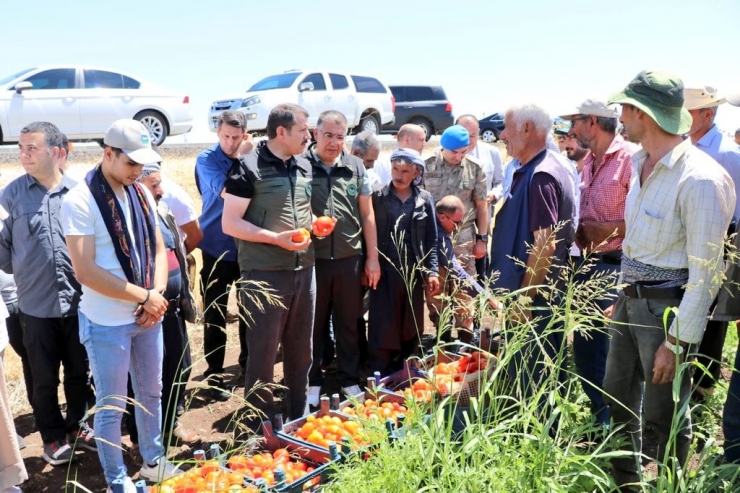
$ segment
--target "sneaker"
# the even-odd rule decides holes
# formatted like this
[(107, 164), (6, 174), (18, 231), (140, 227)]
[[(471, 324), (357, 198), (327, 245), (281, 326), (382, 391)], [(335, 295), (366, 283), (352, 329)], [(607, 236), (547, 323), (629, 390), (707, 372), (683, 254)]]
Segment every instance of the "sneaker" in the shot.
[[(136, 488), (131, 478), (127, 477), (126, 477), (124, 481), (122, 493), (136, 493)], [(106, 493), (113, 493), (113, 488), (109, 485), (107, 488)]]
[(320, 402), (321, 386), (309, 386), (307, 397), (308, 402), (309, 406), (315, 407), (319, 407)]
[(140, 479), (141, 478), (154, 482), (162, 481), (183, 472), (182, 470), (178, 468), (172, 463), (161, 458), (157, 465), (151, 466), (145, 463), (141, 468), (139, 472)]
[(356, 397), (359, 395), (363, 393), (363, 392), (358, 385), (354, 385), (349, 387), (344, 387), (342, 388), (342, 392), (348, 397)]
[(97, 452), (97, 445), (96, 443), (93, 429), (85, 423), (83, 423), (78, 430), (68, 433), (67, 438), (68, 443), (74, 448), (82, 448), (90, 451)]
[(73, 450), (66, 442), (56, 441), (48, 444), (44, 444), (42, 458), (52, 465), (62, 465), (70, 462), (73, 457)]
[(16, 486), (10, 486), (4, 489), (5, 490), (0, 491), (0, 493), (22, 493), (22, 491), (20, 487)]

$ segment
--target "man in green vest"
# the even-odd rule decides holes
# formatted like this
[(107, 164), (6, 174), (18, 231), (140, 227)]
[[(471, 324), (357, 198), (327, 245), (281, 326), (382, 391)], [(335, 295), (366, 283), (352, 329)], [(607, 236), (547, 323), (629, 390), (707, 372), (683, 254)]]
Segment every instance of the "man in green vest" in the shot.
[[(316, 145), (311, 147), (304, 156), (311, 162), (313, 174), (311, 204), (315, 216), (328, 216), (337, 220), (333, 234), (314, 243), (316, 258), (316, 307), (313, 334), (313, 363), (309, 377), (308, 403), (312, 406), (318, 406), (323, 378), (321, 367), (321, 359), (329, 317), (333, 314), (332, 320), (337, 347), (340, 383), (343, 393), (354, 396), (362, 392), (358, 385), (360, 377), (360, 335), (358, 329), (358, 319), (362, 316), (363, 304), (362, 278), (364, 273), (371, 288), (375, 288), (380, 277), (375, 220), (371, 199), (371, 190), (362, 160), (344, 151), (344, 142), (347, 132), (347, 119), (341, 112), (330, 110), (320, 114), (314, 134)], [(363, 238), (367, 257), (363, 256)]]
[[(314, 248), (309, 238), (301, 234), (303, 229), (315, 228), (311, 210), (311, 164), (302, 156), (310, 139), (307, 120), (309, 114), (298, 105), (282, 104), (273, 109), (269, 115), (266, 132), (268, 138), (234, 164), (225, 182), (225, 201), (222, 221), (223, 231), (236, 239), (242, 284), (240, 289), (241, 301), (250, 317), (247, 335), (248, 347), (257, 348), (247, 358), (245, 390), (249, 402), (267, 418), (274, 418), (272, 390), (268, 387), (252, 388), (258, 383), (272, 385), (274, 376), (274, 364), (278, 346), (282, 344), (288, 413), (291, 419), (299, 418), (308, 412), (306, 401), (309, 370), (311, 366), (311, 340), (315, 303)], [(281, 300), (278, 305), (264, 298), (266, 289)], [(331, 231), (321, 231), (325, 235)]]

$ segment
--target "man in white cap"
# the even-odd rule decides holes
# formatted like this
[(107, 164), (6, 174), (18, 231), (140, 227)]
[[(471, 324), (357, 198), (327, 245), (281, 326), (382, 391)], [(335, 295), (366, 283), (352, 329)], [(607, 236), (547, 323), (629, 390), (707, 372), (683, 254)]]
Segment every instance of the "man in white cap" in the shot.
[[(599, 100), (587, 99), (561, 118), (571, 121), (570, 133), (574, 135), (580, 146), (589, 150), (581, 175), (579, 217), (575, 239), (576, 245), (593, 266), (589, 268), (581, 268), (577, 274), (577, 283), (600, 283), (609, 295), (595, 302), (602, 312), (612, 305), (616, 297), (616, 286), (622, 254), (621, 246), (625, 231), (624, 216), (625, 203), (631, 177), (632, 165), (631, 157), (637, 149), (636, 145), (626, 142), (617, 132), (619, 111)], [(609, 346), (609, 337), (605, 330), (606, 318), (593, 322), (593, 330), (575, 332), (573, 343), (574, 360), (577, 373), (583, 380), (583, 387), (591, 402), (591, 410), (598, 424), (606, 427), (609, 423), (609, 412), (601, 392)]]
[[(709, 86), (695, 88), (684, 88), (684, 108), (688, 110), (692, 117), (692, 123), (688, 135), (694, 145), (705, 152), (724, 168), (734, 181), (736, 196), (740, 196), (740, 147), (730, 138), (720, 132), (714, 122), (719, 105), (725, 103), (725, 98), (721, 97), (716, 89)], [(707, 324), (706, 331), (699, 347), (697, 361), (707, 368), (707, 372), (698, 370), (693, 374), (694, 398), (700, 401), (707, 395), (712, 393), (714, 386), (720, 375), (722, 353), (728, 322), (710, 319)], [(735, 222), (740, 218), (740, 201), (737, 201), (734, 212)]]
[(108, 487), (116, 480), (125, 481), (125, 491), (135, 491), (122, 458), (120, 421), (126, 404), (127, 376), (130, 372), (136, 400), (139, 404), (135, 410), (141, 454), (145, 462), (139, 473), (143, 479), (157, 481), (180, 472), (165, 458), (161, 435), (162, 413), (161, 407), (163, 338), (161, 323), (169, 303), (163, 296), (168, 277), (167, 253), (158, 224), (155, 201), (146, 187), (136, 182), (146, 165), (163, 160), (151, 147), (149, 133), (141, 123), (131, 119), (122, 119), (113, 123), (105, 134), (102, 161), (88, 173), (84, 181), (67, 194), (61, 210), (62, 225), (76, 276), (82, 286), (82, 295), (79, 308), (80, 337), (87, 350), (98, 396), (95, 424), (99, 431), (98, 453)]
[[(667, 455), (677, 461), (676, 468), (683, 468), (687, 460), (692, 437), (688, 402), (692, 383), (689, 374), (679, 366), (702, 339), (708, 310), (719, 289), (724, 239), (734, 211), (736, 198), (732, 179), (721, 166), (682, 137), (691, 129), (691, 115), (684, 107), (683, 81), (672, 74), (656, 71), (643, 71), (634, 78), (625, 89), (611, 97), (608, 104), (622, 104), (621, 118), (631, 141), (642, 144), (642, 149), (633, 155), (633, 171), (625, 209), (626, 234), (622, 244), (622, 290), (613, 309), (610, 346), (604, 382), (604, 390), (614, 424), (626, 440), (625, 448), (640, 454), (642, 442), (641, 420), (651, 425), (659, 436), (657, 457), (661, 460)], [(640, 478), (640, 455), (612, 459), (612, 473), (618, 485), (638, 482)], [(678, 306), (678, 311), (666, 311)]]

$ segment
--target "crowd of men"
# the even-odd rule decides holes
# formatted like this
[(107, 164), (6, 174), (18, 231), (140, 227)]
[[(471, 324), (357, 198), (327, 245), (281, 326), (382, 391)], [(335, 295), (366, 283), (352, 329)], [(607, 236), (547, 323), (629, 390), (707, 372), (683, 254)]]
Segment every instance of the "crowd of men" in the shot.
[[(596, 424), (626, 434), (625, 447), (640, 452), (643, 422), (658, 432), (661, 458), (674, 428), (679, 429), (669, 455), (685, 465), (692, 437), (687, 401), (710, 395), (717, 380), (728, 321), (740, 318), (732, 281), (722, 288), (723, 271), (736, 285), (740, 270), (732, 256), (724, 259), (724, 243), (739, 212), (740, 146), (719, 132), (713, 120), (724, 99), (712, 88), (686, 88), (675, 75), (645, 70), (610, 99), (586, 99), (561, 117), (568, 123), (553, 132), (551, 115), (534, 103), (509, 108), (501, 137), (512, 160), (504, 166), (497, 148), (479, 141), (477, 118), (466, 114), (442, 134), (439, 148), (423, 159), (427, 138), (422, 127), (406, 124), (397, 133), (397, 148), (384, 160), (376, 136), (360, 132), (346, 149), (348, 122), (340, 111), (324, 111), (311, 131), (306, 110), (294, 104), (278, 105), (269, 115), (265, 140), (253, 143), (244, 113), (225, 111), (217, 122), (218, 143), (197, 156), (194, 178), (204, 204), (199, 218), (187, 193), (161, 176), (162, 160), (140, 122), (116, 120), (105, 135), (100, 163), (77, 182), (65, 171), (69, 145), (53, 123), (35, 122), (23, 128), (18, 149), (25, 174), (9, 183), (0, 194), (0, 265), (10, 344), (21, 357), (29, 402), (44, 444), (41, 457), (54, 466), (71, 461), (74, 446), (97, 451), (108, 485), (119, 479), (133, 492), (121, 449), (121, 421), (129, 396), (139, 404), (128, 409), (127, 424), (141, 478), (156, 480), (179, 472), (165, 456), (166, 435), (191, 443), (200, 438), (179, 424), (192, 360), (185, 323), (199, 318), (187, 256), (195, 248), (201, 248), (205, 376), (214, 402), (230, 398), (224, 379), (228, 295), (235, 286), (239, 295), (239, 363), (247, 399), (263, 418), (274, 419), (273, 386), (276, 354), (282, 352), (287, 417), (297, 419), (319, 404), (327, 364), (335, 351), (342, 393), (358, 396), (365, 375), (394, 373), (420, 348), (425, 304), (439, 339), (475, 343), (480, 315), (471, 300), (482, 292), (498, 307), (490, 293), (519, 293), (509, 319), (531, 333), (507, 368), (512, 391), (531, 396), (550, 374), (549, 362), (559, 362), (556, 379), (565, 379), (564, 334), (552, 317), (565, 267), (576, 268), (578, 283), (607, 290), (595, 303), (602, 314), (587, 328), (574, 332), (572, 355)], [(0, 471), (0, 491), (12, 491), (26, 476), (3, 389)], [(727, 461), (740, 462), (740, 376), (734, 372), (724, 416)], [(634, 458), (614, 458), (612, 474), (620, 486), (640, 481), (639, 463)], [(60, 410), (57, 395), (59, 367), (64, 366), (65, 416)], [(705, 372), (679, 372), (680, 363), (696, 356)], [(679, 379), (678, 406), (674, 401), (673, 379)], [(91, 427), (87, 412), (94, 402), (97, 407)]]

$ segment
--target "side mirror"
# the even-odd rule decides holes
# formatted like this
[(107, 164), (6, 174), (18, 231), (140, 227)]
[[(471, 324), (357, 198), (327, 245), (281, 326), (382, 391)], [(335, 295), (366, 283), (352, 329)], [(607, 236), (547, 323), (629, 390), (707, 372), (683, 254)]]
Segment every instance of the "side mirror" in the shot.
[(312, 82), (304, 82), (300, 84), (298, 88), (299, 92), (309, 91), (313, 91), (314, 90), (314, 86)]
[(31, 82), (25, 81), (17, 84), (16, 84), (15, 88), (15, 92), (19, 94), (20, 94), (25, 90), (31, 89), (33, 88), (33, 84)]

